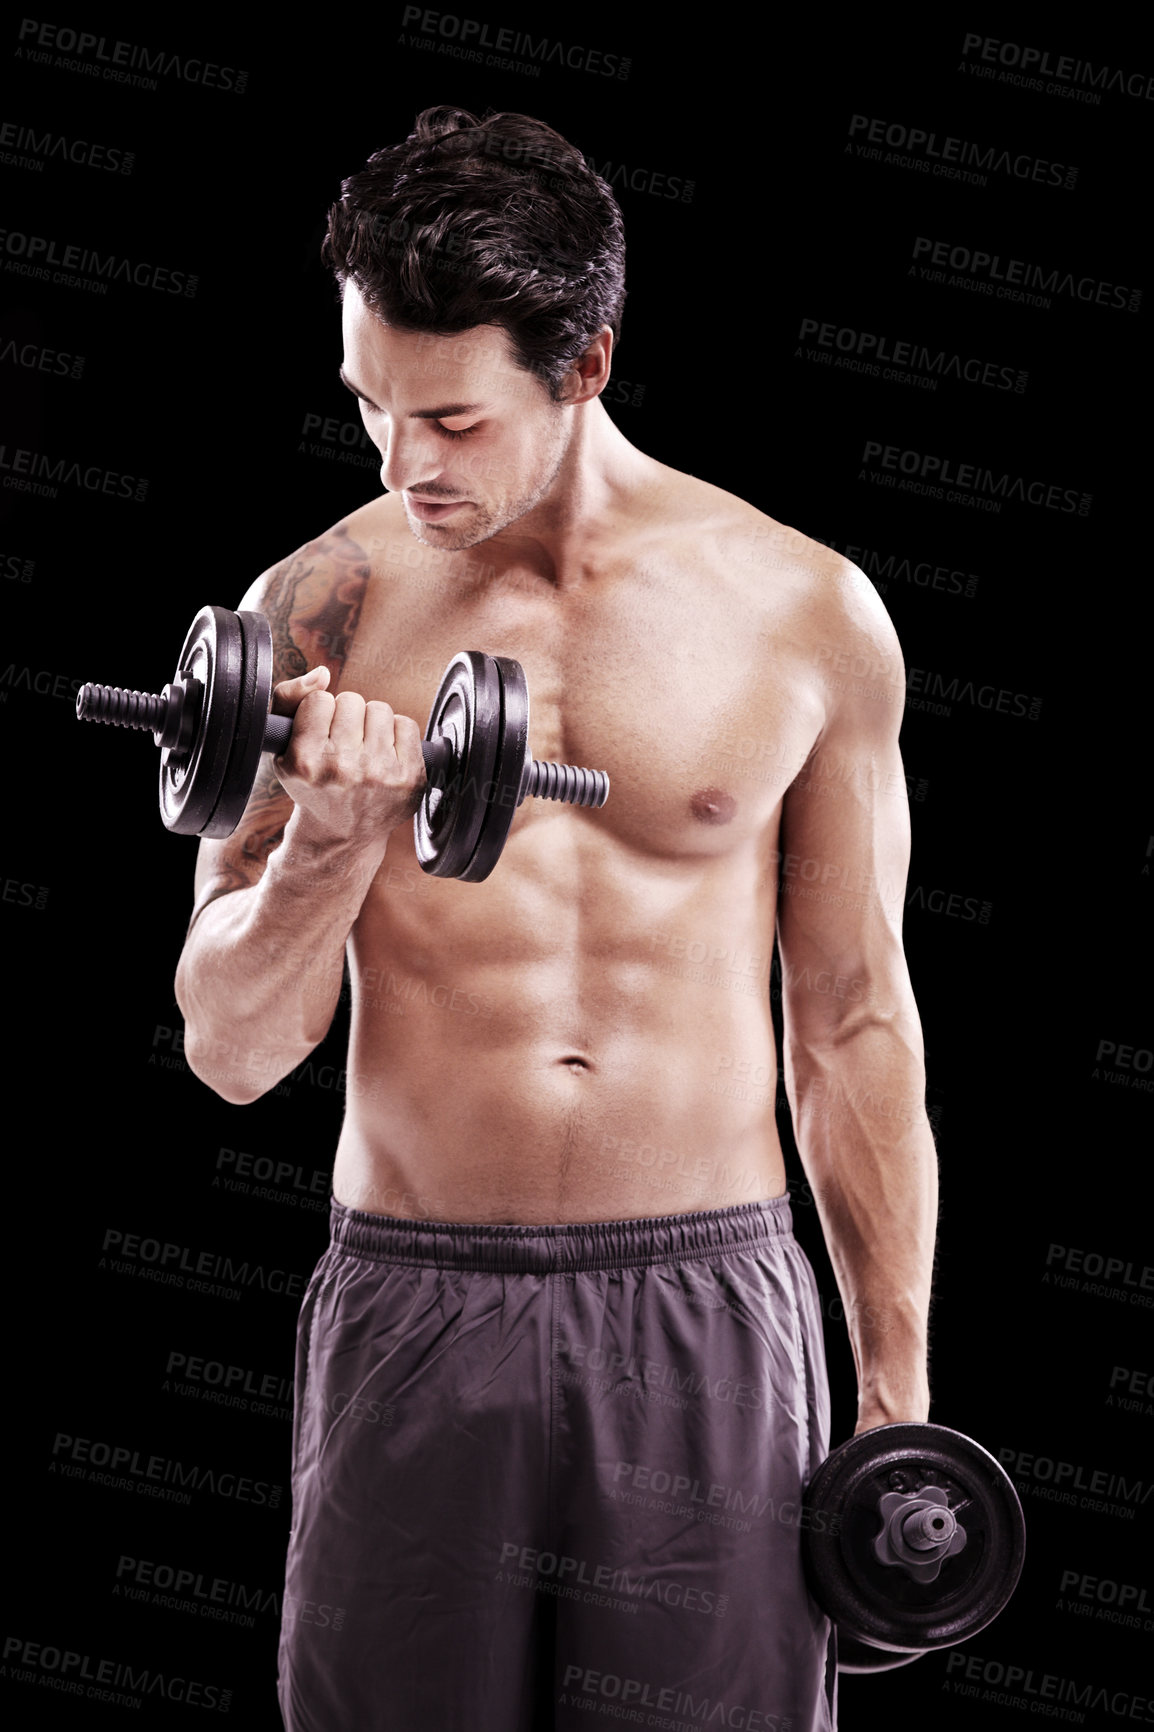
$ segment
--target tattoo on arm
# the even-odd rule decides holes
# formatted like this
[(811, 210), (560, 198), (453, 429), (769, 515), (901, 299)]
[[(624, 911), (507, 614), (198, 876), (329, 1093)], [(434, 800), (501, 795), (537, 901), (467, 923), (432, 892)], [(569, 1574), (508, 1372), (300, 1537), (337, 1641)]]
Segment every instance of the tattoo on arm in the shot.
[[(369, 557), (343, 526), (337, 526), (271, 571), (261, 609), (270, 621), (273, 639), (274, 683), (303, 674), (310, 665), (327, 664), (332, 672), (331, 690), (337, 688), (354, 638), (371, 569)], [(238, 831), (218, 846), (209, 878), (193, 910), (188, 932), (211, 903), (233, 891), (250, 888), (260, 879), (269, 856), (283, 839), (292, 804), (274, 772), (271, 758), (263, 758)]]
[(283, 808), (286, 796), (273, 768), (272, 757), (261, 760), (256, 781), (246, 807), (241, 844), (243, 857), (263, 864), (283, 837), (286, 820)]
[(358, 624), (370, 570), (368, 555), (340, 525), (278, 566), (271, 575), (264, 609), (273, 630), (275, 679), (292, 678), (304, 673), (309, 665), (328, 662), (333, 674), (332, 690), (338, 685)]

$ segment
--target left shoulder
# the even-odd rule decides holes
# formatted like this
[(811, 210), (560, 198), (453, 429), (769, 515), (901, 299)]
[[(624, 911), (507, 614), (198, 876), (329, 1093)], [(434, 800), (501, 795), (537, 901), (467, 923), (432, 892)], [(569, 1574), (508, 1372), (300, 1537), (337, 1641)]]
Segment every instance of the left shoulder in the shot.
[(719, 514), (724, 555), (733, 568), (747, 574), (776, 637), (785, 627), (796, 656), (807, 665), (810, 685), (826, 718), (826, 731), (842, 725), (869, 735), (895, 733), (904, 710), (905, 672), (896, 631), (871, 581), (858, 566), (830, 547), (728, 495), (719, 496), (727, 505)]
[(860, 568), (833, 549), (704, 480), (655, 463), (656, 483), (645, 513), (648, 528), (664, 543), (664, 552), (677, 552), (698, 571), (703, 563), (741, 617), (757, 631), (757, 621), (781, 643), (783, 632), (823, 685), (846, 676), (904, 688), (904, 673), (896, 632), (872, 583)]
[(890, 655), (897, 653), (897, 639), (891, 621), (872, 583), (861, 569), (838, 552), (717, 487), (691, 478), (692, 483), (693, 490), (687, 501), (694, 522), (733, 568), (746, 572), (768, 597), (793, 600), (817, 633), (830, 644), (832, 650), (857, 648), (867, 642)]

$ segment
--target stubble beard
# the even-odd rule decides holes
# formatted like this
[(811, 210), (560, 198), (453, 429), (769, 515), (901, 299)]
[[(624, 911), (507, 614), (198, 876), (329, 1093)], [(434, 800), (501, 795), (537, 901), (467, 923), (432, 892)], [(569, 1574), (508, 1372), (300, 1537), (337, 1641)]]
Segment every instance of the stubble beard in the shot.
[(503, 506), (472, 502), (472, 516), (468, 524), (458, 527), (447, 524), (443, 527), (416, 519), (405, 506), (406, 518), (411, 534), (422, 544), (440, 551), (453, 552), (467, 549), (490, 539), (534, 510), (549, 494), (557, 479), (568, 449), (568, 442), (562, 434), (558, 439), (544, 478), (526, 495), (510, 504)]

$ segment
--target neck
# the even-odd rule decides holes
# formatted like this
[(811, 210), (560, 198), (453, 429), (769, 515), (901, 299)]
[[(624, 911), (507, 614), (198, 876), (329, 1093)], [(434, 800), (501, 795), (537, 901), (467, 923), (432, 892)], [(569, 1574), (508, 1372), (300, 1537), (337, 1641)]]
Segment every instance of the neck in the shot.
[(496, 550), (507, 550), (521, 565), (529, 564), (541, 577), (559, 587), (579, 580), (595, 545), (611, 533), (625, 503), (651, 476), (654, 461), (637, 450), (617, 429), (598, 398), (568, 410), (574, 424), (555, 477), (545, 497), (530, 512), (493, 537), (489, 545)]

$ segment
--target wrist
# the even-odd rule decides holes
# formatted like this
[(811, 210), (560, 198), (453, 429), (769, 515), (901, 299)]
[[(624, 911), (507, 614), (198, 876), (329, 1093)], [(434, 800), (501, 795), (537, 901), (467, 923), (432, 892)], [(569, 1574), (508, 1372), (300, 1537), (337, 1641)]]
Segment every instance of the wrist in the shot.
[(861, 1378), (859, 1382), (857, 1432), (877, 1426), (908, 1421), (921, 1423), (928, 1420), (930, 1405), (930, 1392), (924, 1363), (895, 1369)]
[(301, 806), (296, 806), (285, 827), (283, 842), (273, 857), (281, 866), (290, 868), (295, 876), (303, 875), (313, 878), (345, 878), (363, 871), (370, 877), (378, 870), (385, 854), (391, 831), (377, 829), (369, 836), (354, 837), (337, 833)]

